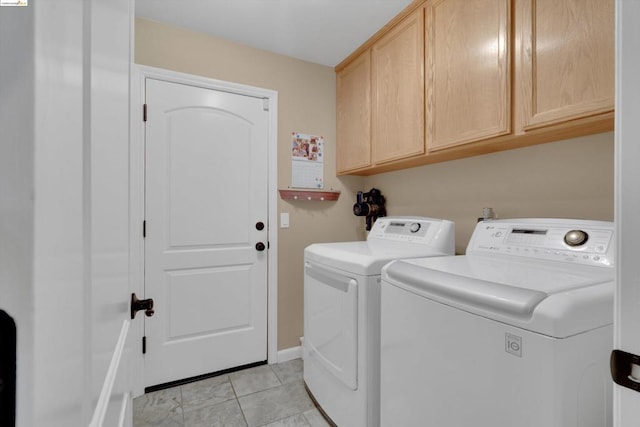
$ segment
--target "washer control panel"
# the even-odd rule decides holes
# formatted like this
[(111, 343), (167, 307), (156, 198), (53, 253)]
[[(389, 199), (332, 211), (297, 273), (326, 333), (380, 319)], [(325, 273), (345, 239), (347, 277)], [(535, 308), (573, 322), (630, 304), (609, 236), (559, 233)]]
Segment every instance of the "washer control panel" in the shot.
[(613, 266), (614, 262), (613, 256), (614, 248), (614, 228), (612, 222), (562, 219), (524, 219), (522, 220), (498, 220), (486, 221), (478, 223), (467, 248), (467, 253), (492, 253), (604, 266)]

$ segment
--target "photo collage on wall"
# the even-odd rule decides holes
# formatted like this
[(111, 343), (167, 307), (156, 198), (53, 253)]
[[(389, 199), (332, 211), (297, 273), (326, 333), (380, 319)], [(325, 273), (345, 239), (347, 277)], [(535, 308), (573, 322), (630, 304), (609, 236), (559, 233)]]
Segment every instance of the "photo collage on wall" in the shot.
[(324, 140), (322, 136), (318, 136), (292, 132), (292, 187), (297, 188), (305, 188), (322, 189), (324, 186), (323, 181), (324, 169)]

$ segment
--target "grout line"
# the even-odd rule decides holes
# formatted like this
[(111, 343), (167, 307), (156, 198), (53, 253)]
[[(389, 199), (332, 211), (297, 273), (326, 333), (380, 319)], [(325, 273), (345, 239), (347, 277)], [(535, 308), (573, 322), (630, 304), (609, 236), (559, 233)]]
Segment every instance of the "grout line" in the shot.
[(284, 385), (284, 381), (282, 380), (278, 374), (277, 370), (276, 370), (270, 365), (266, 365), (268, 366), (272, 369), (271, 370), (274, 374), (280, 383), (280, 385)]
[(239, 401), (239, 398), (236, 391), (232, 381), (231, 382), (231, 377), (229, 374), (228, 380), (230, 384), (235, 397), (235, 400), (240, 410), (246, 426), (249, 426), (249, 424), (243, 409)]

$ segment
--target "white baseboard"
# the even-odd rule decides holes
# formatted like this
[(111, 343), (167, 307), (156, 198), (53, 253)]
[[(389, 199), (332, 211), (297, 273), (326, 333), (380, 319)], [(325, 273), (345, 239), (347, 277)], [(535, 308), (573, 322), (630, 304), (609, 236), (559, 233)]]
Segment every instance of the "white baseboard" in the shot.
[(281, 363), (295, 359), (302, 358), (302, 346), (298, 346), (278, 351), (277, 362)]

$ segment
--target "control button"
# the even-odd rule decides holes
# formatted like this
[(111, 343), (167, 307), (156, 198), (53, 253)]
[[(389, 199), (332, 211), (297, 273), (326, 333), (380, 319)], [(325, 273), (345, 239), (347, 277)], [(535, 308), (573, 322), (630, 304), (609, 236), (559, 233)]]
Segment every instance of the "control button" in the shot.
[(564, 242), (568, 245), (573, 247), (582, 245), (587, 242), (588, 238), (589, 238), (588, 234), (584, 231), (580, 230), (571, 230), (566, 233), (564, 237)]
[(415, 233), (420, 230), (421, 226), (421, 224), (419, 223), (412, 223), (410, 226), (410, 231), (411, 233)]
[(495, 234), (495, 237), (500, 237), (502, 236), (502, 232), (501, 231), (497, 231)]
[(594, 262), (595, 261), (599, 261), (600, 259), (600, 257), (596, 255), (596, 256), (593, 257)]

